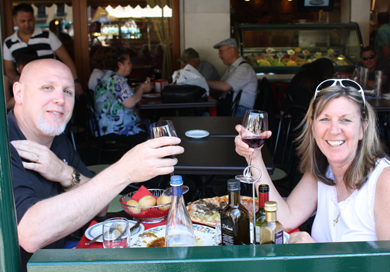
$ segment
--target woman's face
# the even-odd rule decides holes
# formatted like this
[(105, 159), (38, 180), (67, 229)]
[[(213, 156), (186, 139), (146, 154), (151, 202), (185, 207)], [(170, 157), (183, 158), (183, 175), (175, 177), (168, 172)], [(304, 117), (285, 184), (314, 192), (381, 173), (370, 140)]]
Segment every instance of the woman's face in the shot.
[(358, 106), (355, 102), (345, 97), (340, 97), (332, 100), (328, 103), (322, 112), (312, 123), (312, 127), (313, 135), (318, 146), (322, 152), (327, 158), (330, 165), (333, 166), (348, 167), (352, 162), (356, 155), (358, 143), (363, 137), (363, 132), (361, 120), (361, 115)]
[(119, 68), (117, 72), (119, 74), (123, 76), (124, 77), (129, 76), (131, 72), (132, 66), (129, 55), (125, 55), (125, 60), (124, 58), (123, 62), (118, 62), (118, 66)]

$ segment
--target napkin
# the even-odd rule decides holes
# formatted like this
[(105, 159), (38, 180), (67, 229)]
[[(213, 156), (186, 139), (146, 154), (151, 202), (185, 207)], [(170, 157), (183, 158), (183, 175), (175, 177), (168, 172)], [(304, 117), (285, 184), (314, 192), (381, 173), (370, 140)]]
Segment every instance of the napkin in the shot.
[(146, 187), (142, 185), (138, 190), (131, 198), (131, 200), (134, 200), (138, 202), (143, 196), (150, 195), (154, 197), (156, 199), (158, 199), (158, 197), (152, 195), (152, 194)]

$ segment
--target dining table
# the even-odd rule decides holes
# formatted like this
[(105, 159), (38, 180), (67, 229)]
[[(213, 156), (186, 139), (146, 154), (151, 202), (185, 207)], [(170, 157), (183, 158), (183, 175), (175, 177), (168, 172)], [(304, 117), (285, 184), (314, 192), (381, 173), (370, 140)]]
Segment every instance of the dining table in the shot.
[(235, 129), (236, 124), (241, 124), (243, 117), (229, 116), (217, 116), (213, 117), (203, 116), (164, 116), (159, 119), (162, 120), (171, 120), (175, 127), (178, 136), (184, 136), (187, 131), (194, 130), (204, 130), (208, 132), (210, 137), (234, 137), (238, 135), (237, 131)]
[(367, 96), (366, 97), (366, 101), (373, 107), (376, 112), (381, 113), (386, 113), (390, 112), (390, 100), (382, 98), (378, 98)]

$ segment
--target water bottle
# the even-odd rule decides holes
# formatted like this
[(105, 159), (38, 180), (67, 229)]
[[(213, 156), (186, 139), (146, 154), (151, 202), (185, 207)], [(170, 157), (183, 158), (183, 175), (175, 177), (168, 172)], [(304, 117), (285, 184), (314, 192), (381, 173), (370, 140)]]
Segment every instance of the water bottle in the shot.
[(185, 206), (183, 196), (182, 189), (183, 181), (181, 176), (175, 175), (171, 177), (170, 185), (172, 186), (172, 198), (171, 207), (168, 216), (166, 225), (165, 242), (165, 247), (184, 247), (195, 246), (195, 238), (194, 231), (191, 219)]

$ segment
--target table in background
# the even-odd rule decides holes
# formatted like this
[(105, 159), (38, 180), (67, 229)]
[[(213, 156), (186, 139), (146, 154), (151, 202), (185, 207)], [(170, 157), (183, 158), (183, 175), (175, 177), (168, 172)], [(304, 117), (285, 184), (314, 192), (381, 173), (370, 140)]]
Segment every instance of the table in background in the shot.
[(167, 117), (165, 116), (160, 118), (160, 120), (169, 120), (173, 121), (178, 136), (184, 136), (186, 131), (196, 129), (206, 130), (210, 133), (209, 137), (234, 137), (238, 135), (237, 131), (235, 129), (236, 124), (241, 124), (243, 117), (218, 116), (214, 117), (197, 116), (181, 117)]
[(366, 97), (366, 101), (373, 107), (375, 111), (379, 113), (383, 113), (390, 112), (390, 100), (383, 99), (379, 99), (368, 97)]

